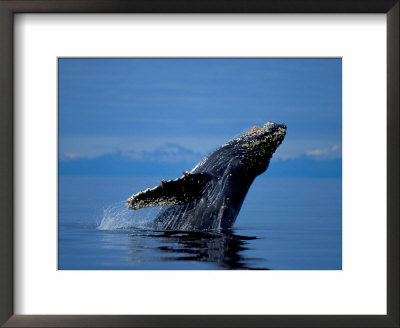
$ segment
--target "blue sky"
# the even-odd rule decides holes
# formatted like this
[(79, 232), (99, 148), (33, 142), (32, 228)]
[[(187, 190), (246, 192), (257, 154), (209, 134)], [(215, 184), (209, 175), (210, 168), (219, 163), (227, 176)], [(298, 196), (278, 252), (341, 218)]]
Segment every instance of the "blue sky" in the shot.
[[(243, 133), (255, 125), (261, 126), (268, 121), (287, 124), (287, 137), (274, 156), (275, 161), (304, 160), (324, 162), (335, 160), (338, 166), (341, 158), (342, 84), (342, 60), (336, 58), (316, 59), (269, 59), (265, 58), (233, 59), (140, 59), (136, 58), (104, 59), (60, 58), (59, 64), (59, 163), (75, 163), (69, 173), (83, 173), (79, 169), (80, 161), (97, 161), (96, 165), (102, 165), (98, 159), (113, 155), (116, 161), (129, 159), (138, 163), (156, 162), (160, 166), (173, 162), (180, 166), (196, 164), (201, 157), (227, 141)], [(324, 176), (324, 165), (319, 165), (317, 176)], [(107, 174), (119, 174), (110, 168)], [(60, 175), (65, 166), (61, 166)]]

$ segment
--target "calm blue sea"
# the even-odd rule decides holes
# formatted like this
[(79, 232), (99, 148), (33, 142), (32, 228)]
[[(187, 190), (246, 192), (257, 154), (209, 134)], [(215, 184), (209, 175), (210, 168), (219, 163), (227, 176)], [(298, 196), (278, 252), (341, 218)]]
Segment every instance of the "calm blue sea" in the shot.
[(227, 233), (167, 233), (150, 231), (149, 227), (159, 208), (134, 211), (126, 209), (125, 200), (138, 191), (160, 184), (159, 178), (129, 177), (59, 176), (58, 255), (58, 265), (61, 270), (197, 270), (241, 269), (302, 270), (342, 270), (342, 179), (282, 178), (269, 178), (265, 175), (257, 178), (250, 189), (233, 229)]

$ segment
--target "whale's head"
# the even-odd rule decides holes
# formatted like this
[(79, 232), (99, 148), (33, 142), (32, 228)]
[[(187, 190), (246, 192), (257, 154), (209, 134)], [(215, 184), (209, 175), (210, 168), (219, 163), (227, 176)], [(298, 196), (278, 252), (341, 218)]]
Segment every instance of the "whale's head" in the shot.
[(249, 131), (245, 133), (240, 137), (234, 140), (235, 151), (241, 158), (243, 164), (257, 175), (261, 174), (267, 169), (270, 160), (273, 154), (282, 142), (286, 134), (286, 125), (282, 124), (277, 124), (273, 122), (267, 122), (262, 128), (255, 126)]

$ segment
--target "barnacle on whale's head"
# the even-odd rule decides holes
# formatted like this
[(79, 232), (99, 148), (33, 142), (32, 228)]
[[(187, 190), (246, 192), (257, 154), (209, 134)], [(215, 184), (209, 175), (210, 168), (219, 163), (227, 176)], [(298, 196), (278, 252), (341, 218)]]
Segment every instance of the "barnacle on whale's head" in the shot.
[(253, 126), (252, 129), (248, 130), (250, 131), (245, 132), (245, 135), (248, 135), (253, 133), (254, 132), (261, 130), (262, 129), (258, 126)]

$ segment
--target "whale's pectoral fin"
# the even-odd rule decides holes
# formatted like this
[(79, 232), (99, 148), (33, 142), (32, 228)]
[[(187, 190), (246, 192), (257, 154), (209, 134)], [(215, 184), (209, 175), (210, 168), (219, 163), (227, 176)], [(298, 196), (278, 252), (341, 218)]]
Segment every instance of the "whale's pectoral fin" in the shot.
[(186, 174), (179, 179), (166, 181), (162, 180), (161, 185), (151, 189), (146, 189), (145, 191), (135, 194), (128, 199), (127, 203), (129, 208), (134, 209), (138, 209), (146, 207), (165, 205), (176, 205), (189, 203), (201, 196), (207, 183), (212, 179), (212, 175), (205, 173), (198, 173), (194, 174)]

